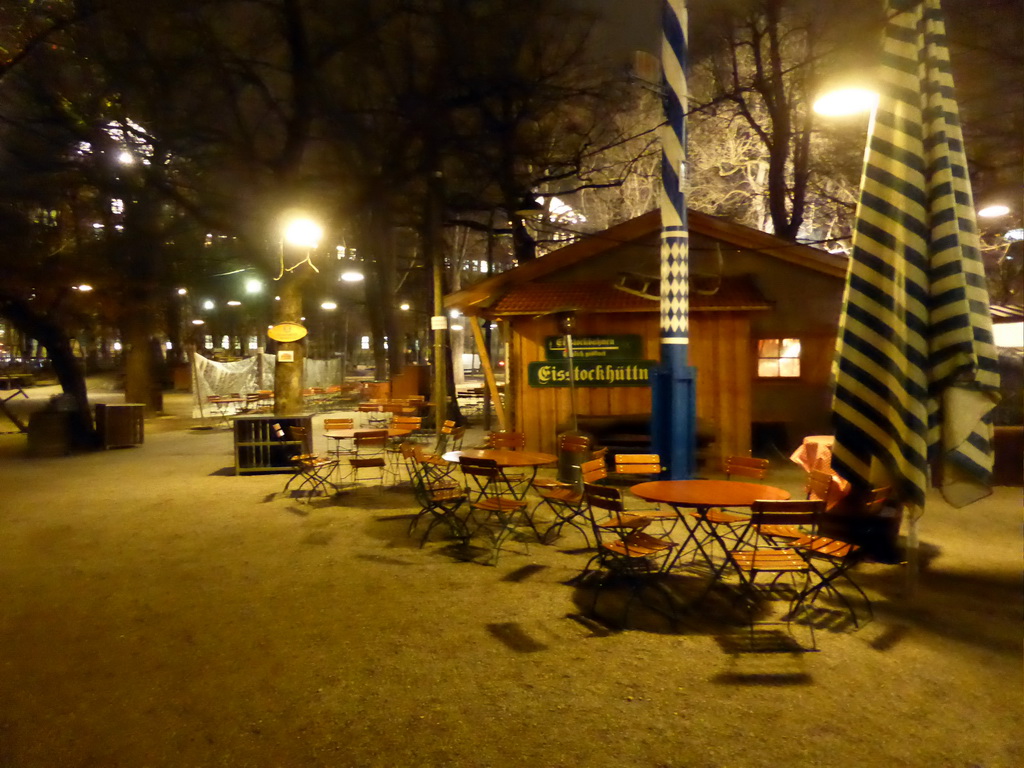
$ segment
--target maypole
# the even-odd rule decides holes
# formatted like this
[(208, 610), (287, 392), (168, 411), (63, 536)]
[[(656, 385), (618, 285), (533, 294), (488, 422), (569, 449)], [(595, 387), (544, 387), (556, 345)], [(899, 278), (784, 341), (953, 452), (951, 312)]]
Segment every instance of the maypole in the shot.
[(685, 114), (687, 99), (685, 72), (687, 56), (687, 14), (684, 0), (665, 0), (663, 8), (662, 85), (666, 122), (662, 129), (662, 191), (660, 207), (662, 224), (660, 321), (661, 345), (661, 365), (654, 378), (652, 393), (652, 436), (655, 450), (659, 453), (671, 479), (687, 479), (695, 472), (695, 371), (688, 363), (688, 229), (684, 185), (686, 181), (686, 148)]

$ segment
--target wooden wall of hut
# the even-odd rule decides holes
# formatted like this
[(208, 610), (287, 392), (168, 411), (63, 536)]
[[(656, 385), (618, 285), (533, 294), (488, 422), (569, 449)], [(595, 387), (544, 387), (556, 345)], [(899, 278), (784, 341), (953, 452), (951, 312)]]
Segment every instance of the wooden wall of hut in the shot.
[[(691, 314), (690, 363), (697, 368), (697, 414), (715, 429), (714, 457), (750, 451), (751, 393), (754, 354), (750, 334), (749, 314), (742, 312), (696, 312)], [(570, 394), (568, 387), (546, 388), (528, 386), (528, 363), (545, 360), (545, 338), (559, 334), (555, 316), (511, 317), (512, 332), (509, 347), (509, 374), (513, 379), (510, 391), (518, 394), (514, 407), (513, 428), (526, 434), (529, 449), (554, 453), (557, 434), (570, 428), (571, 420)], [(659, 314), (653, 313), (581, 314), (577, 316), (574, 334), (580, 336), (637, 334), (643, 339), (643, 358), (656, 361), (660, 359)], [(636, 416), (651, 414), (651, 393), (649, 387), (577, 387), (577, 416)]]

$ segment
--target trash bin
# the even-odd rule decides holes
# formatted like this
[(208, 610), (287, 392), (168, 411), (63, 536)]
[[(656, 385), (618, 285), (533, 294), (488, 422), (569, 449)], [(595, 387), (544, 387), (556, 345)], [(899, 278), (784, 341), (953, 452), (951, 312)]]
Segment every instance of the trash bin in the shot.
[[(581, 465), (590, 458), (593, 439), (591, 435), (577, 431), (571, 431), (558, 435), (557, 441), (558, 449), (557, 476), (558, 480), (581, 488), (582, 478)], [(586, 448), (576, 448), (579, 438), (586, 438)], [(573, 448), (566, 447), (566, 443), (573, 444)]]
[(95, 418), (97, 431), (103, 448), (128, 447), (142, 444), (144, 440), (144, 416), (145, 408), (144, 404), (129, 404), (95, 404)]

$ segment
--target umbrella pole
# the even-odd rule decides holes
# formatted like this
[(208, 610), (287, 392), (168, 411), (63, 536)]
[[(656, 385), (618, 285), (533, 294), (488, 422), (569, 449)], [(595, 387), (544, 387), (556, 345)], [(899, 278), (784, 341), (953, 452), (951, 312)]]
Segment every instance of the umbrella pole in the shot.
[(918, 585), (919, 565), (919, 554), (918, 521), (923, 513), (923, 508), (911, 505), (908, 509), (908, 524), (906, 550), (906, 570), (905, 599), (912, 599), (916, 597)]

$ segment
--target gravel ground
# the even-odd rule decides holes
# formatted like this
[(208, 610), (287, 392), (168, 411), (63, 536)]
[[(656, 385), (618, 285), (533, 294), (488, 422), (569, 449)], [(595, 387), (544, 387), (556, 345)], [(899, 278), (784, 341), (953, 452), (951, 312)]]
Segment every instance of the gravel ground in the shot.
[[(493, 568), (472, 561), (438, 536), (421, 549), (406, 533), (414, 502), (407, 491), (362, 489), (309, 504), (279, 494), (285, 475), (234, 477), (230, 432), (222, 428), (195, 430), (184, 417), (148, 419), (144, 446), (57, 458), (26, 458), (24, 435), (0, 434), (0, 584), (0, 767), (69, 766), (566, 766), (675, 768), (785, 766), (888, 766), (1017, 768), (1023, 764), (1021, 490), (999, 487), (991, 498), (959, 512), (931, 497), (920, 528), (925, 564), (915, 597), (907, 599), (902, 566), (869, 566), (859, 578), (875, 601), (875, 620), (858, 630), (841, 621), (817, 629), (818, 652), (753, 653), (739, 645), (723, 599), (713, 599), (673, 630), (658, 615), (639, 609), (625, 632), (586, 618), (592, 593), (565, 583), (586, 562), (582, 538), (567, 536), (552, 546), (516, 542)], [(771, 482), (796, 490), (800, 473), (780, 460)], [(609, 592), (598, 605), (599, 615), (617, 614), (617, 595)], [(680, 578), (682, 593), (697, 587), (694, 578)], [(807, 641), (808, 626), (795, 625), (796, 638)]]

